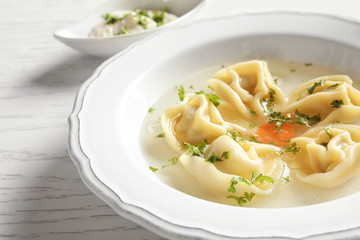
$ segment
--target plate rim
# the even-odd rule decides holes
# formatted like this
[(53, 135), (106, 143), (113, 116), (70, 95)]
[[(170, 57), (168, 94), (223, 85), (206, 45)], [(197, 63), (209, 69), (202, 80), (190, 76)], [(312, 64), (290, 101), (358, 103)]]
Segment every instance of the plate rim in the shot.
[[(336, 234), (346, 234), (355, 231), (360, 231), (360, 226), (340, 231), (336, 231), (309, 235), (304, 238), (297, 238), (276, 236), (262, 237), (236, 237), (219, 234), (200, 228), (184, 226), (170, 222), (162, 218), (139, 206), (123, 202), (120, 196), (119, 196), (96, 175), (90, 164), (90, 159), (82, 149), (79, 135), (80, 127), (80, 122), (79, 115), (82, 109), (87, 91), (91, 84), (98, 79), (105, 68), (114, 61), (125, 55), (133, 49), (152, 38), (170, 31), (186, 28), (188, 25), (179, 25), (165, 31), (159, 31), (144, 39), (132, 44), (124, 50), (104, 61), (82, 85), (76, 95), (73, 108), (68, 118), (69, 131), (68, 140), (68, 151), (71, 158), (78, 170), (81, 178), (88, 188), (120, 215), (130, 220), (135, 222), (152, 231), (165, 237), (173, 239), (193, 239), (194, 237), (202, 239), (209, 237), (216, 237), (216, 239), (252, 239), (256, 240), (265, 239), (304, 239), (316, 237), (325, 237)], [(359, 26), (360, 26), (360, 21), (352, 18), (323, 13), (298, 11), (269, 11), (265, 12), (248, 12), (213, 18), (207, 18), (196, 20), (191, 23), (194, 24), (211, 20), (211, 21), (251, 15), (264, 15), (283, 14), (315, 16), (334, 19)]]

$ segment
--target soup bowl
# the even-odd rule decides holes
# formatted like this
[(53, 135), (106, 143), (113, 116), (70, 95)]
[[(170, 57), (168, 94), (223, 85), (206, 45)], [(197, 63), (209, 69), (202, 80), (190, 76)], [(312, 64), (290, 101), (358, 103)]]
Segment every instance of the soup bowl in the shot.
[(226, 205), (198, 198), (183, 192), (172, 186), (171, 179), (162, 179), (155, 173), (149, 169), (149, 159), (148, 150), (142, 145), (143, 131), (143, 123), (148, 111), (158, 99), (176, 86), (182, 85), (187, 76), (209, 67), (226, 63), (235, 63), (241, 60), (274, 58), (285, 61), (310, 62), (354, 76), (360, 76), (360, 23), (328, 15), (291, 12), (262, 13), (243, 14), (225, 17), (200, 20), (188, 25), (178, 26), (151, 36), (145, 40), (133, 45), (104, 62), (81, 87), (76, 98), (73, 111), (69, 118), (69, 152), (85, 184), (119, 214), (165, 237), (172, 239), (332, 239), (360, 237), (359, 193), (335, 200), (307, 206), (284, 208), (250, 208)]

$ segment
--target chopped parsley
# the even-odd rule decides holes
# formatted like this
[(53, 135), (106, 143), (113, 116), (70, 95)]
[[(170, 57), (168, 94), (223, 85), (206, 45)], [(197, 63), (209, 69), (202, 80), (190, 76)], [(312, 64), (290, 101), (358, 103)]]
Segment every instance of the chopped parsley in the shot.
[(161, 134), (156, 135), (156, 138), (164, 138), (165, 136), (165, 134), (163, 133), (159, 133)]
[[(185, 142), (183, 144), (187, 147), (187, 151), (189, 152), (191, 156), (196, 156), (204, 158), (205, 156), (205, 151), (208, 143), (206, 139), (205, 139), (196, 146), (190, 144)], [(215, 163), (216, 162), (222, 161), (222, 159), (215, 155), (214, 151), (211, 156), (205, 159), (205, 162)]]
[(331, 89), (336, 88), (340, 85), (344, 83), (343, 80), (342, 82), (334, 84), (328, 87), (327, 89)]
[(227, 132), (227, 136), (230, 136), (233, 140), (237, 142), (242, 141), (240, 142), (244, 142), (246, 141), (242, 138), (240, 138), (238, 134), (242, 135), (241, 134), (240, 132), (236, 132), (238, 131), (234, 129), (233, 130), (232, 132)]
[(157, 27), (158, 26), (164, 25), (165, 12), (169, 12), (164, 8), (162, 8), (160, 12), (158, 11), (154, 11), (153, 14), (153, 18), (152, 16), (153, 20), (157, 23)]
[(341, 108), (339, 107), (343, 106), (343, 100), (339, 99), (341, 100), (333, 100), (331, 103), (332, 108)]
[(177, 87), (178, 92), (179, 100), (182, 101), (185, 99), (185, 91), (183, 86), (178, 86), (180, 87)]
[(311, 63), (305, 63), (304, 65), (307, 67), (314, 65)]
[(273, 183), (274, 183), (273, 177), (272, 179), (270, 176), (265, 176), (267, 175), (259, 174), (257, 177), (255, 173), (253, 173), (252, 176), (251, 183), (257, 182), (264, 183), (265, 181), (272, 184)]
[(127, 26), (124, 26), (121, 31), (115, 34), (115, 35), (119, 35), (128, 34), (130, 33), (128, 30)]
[(183, 144), (187, 147), (187, 151), (189, 152), (191, 156), (195, 156), (204, 157), (204, 153), (206, 149), (206, 145), (208, 144), (207, 140), (205, 139), (196, 146), (190, 144), (185, 142)]
[(297, 70), (295, 69), (290, 69), (290, 72), (293, 73)]
[(333, 136), (329, 130), (329, 129), (333, 127), (334, 126), (330, 125), (326, 127), (325, 126), (324, 130), (326, 134), (327, 134), (330, 139), (334, 137)]
[(154, 172), (158, 171), (160, 169), (150, 166), (149, 165), (149, 169), (153, 171)]
[(219, 106), (220, 102), (220, 97), (215, 94), (207, 94), (202, 90), (201, 90), (197, 92), (194, 93), (198, 95), (200, 94), (204, 94), (209, 100), (209, 101), (213, 103), (215, 107)]
[(320, 81), (314, 83), (313, 86), (312, 86), (309, 88), (307, 88), (308, 93), (311, 94), (313, 93), (316, 87), (324, 86), (324, 80), (320, 80)]
[(317, 123), (321, 120), (321, 118), (320, 114), (315, 115), (310, 117), (309, 115), (304, 114), (300, 112), (296, 109), (294, 114), (297, 119), (297, 123), (299, 124), (306, 125), (308, 127), (310, 127)]
[(290, 146), (285, 146), (284, 149), (285, 152), (292, 152), (293, 154), (297, 154), (295, 153), (299, 152), (300, 148), (298, 147), (297, 146), (296, 142), (294, 142), (290, 144), (292, 145)]
[(284, 177), (282, 177), (280, 181), (283, 183), (287, 183), (290, 182), (290, 177), (288, 176)]
[(107, 25), (112, 24), (114, 24), (123, 19), (116, 16), (112, 15), (108, 13), (107, 13), (103, 15), (104, 20), (105, 20)]
[[(279, 156), (282, 155), (283, 155), (283, 151), (281, 150), (277, 150), (276, 152)], [(276, 143), (272, 144), (275, 145), (275, 144)]]
[(273, 111), (274, 110), (270, 107), (272, 107), (276, 104), (274, 104), (276, 91), (274, 89), (270, 89), (269, 93), (269, 97), (267, 99), (263, 98), (262, 100), (263, 100), (262, 104), (263, 108), (263, 110), (265, 113), (265, 115), (268, 115), (272, 113)]
[(275, 84), (278, 85), (278, 78), (275, 78), (274, 81)]
[(149, 23), (147, 18), (139, 14), (137, 15), (136, 16), (138, 21), (137, 22), (138, 24), (142, 26), (146, 29), (148, 27), (146, 27), (148, 23)]
[(198, 95), (200, 94), (204, 94), (205, 96), (205, 92), (202, 90), (198, 91), (194, 93)]
[(265, 181), (272, 184), (275, 181), (269, 176), (267, 176), (262, 174), (256, 175), (256, 173), (252, 173), (252, 177), (250, 181), (240, 176), (241, 177), (234, 177), (231, 179), (229, 188), (227, 189), (229, 192), (236, 193), (235, 185), (240, 182), (242, 182), (246, 184), (248, 186), (250, 186), (256, 182), (264, 183)]
[(281, 132), (281, 126), (286, 122), (292, 123), (293, 121), (292, 122), (291, 118), (284, 116), (281, 115), (281, 112), (272, 112), (269, 114), (269, 118), (270, 117), (268, 122), (272, 124), (272, 123), (276, 123), (276, 130), (277, 132)]
[(155, 109), (151, 107), (148, 109), (149, 114), (150, 113), (153, 112)]
[(248, 141), (258, 143), (260, 142), (253, 136), (251, 136)]
[(319, 144), (323, 146), (326, 148), (327, 148), (328, 144), (327, 142), (323, 142)]
[(248, 109), (249, 114), (252, 116), (257, 116), (256, 112), (252, 110)]
[(207, 94), (206, 96), (208, 97), (209, 101), (211, 101), (215, 106), (216, 108), (220, 103), (220, 97), (215, 94)]
[(258, 126), (253, 122), (249, 122), (249, 127), (251, 128), (255, 128)]
[(211, 156), (205, 159), (205, 162), (215, 163), (217, 162), (222, 161), (222, 159), (215, 155), (214, 151)]
[(232, 195), (227, 196), (227, 198), (236, 200), (239, 206), (242, 206), (247, 203), (251, 201), (255, 195), (255, 193), (251, 193), (245, 192), (243, 196), (241, 197), (236, 196)]
[(269, 102), (274, 102), (275, 101), (275, 97), (276, 91), (274, 89), (270, 89), (269, 94)]
[[(169, 160), (170, 164), (163, 165), (162, 164), (161, 169), (163, 169), (167, 167), (173, 166), (174, 165), (178, 162), (179, 158), (178, 157), (174, 157), (170, 159)], [(160, 169), (158, 168), (154, 168), (156, 167), (148, 166), (150, 167), (148, 168), (154, 172), (158, 171)]]
[(230, 159), (230, 151), (224, 151), (222, 154), (222, 158), (226, 159)]
[(146, 10), (141, 10), (143, 9), (136, 10), (136, 9), (133, 11), (139, 15), (147, 17), (150, 17), (149, 12)]

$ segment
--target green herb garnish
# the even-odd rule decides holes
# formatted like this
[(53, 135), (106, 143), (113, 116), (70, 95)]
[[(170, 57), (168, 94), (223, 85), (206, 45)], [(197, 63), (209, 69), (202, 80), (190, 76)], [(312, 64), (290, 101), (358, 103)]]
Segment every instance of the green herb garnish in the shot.
[(116, 16), (112, 15), (108, 13), (107, 13), (103, 15), (103, 17), (106, 22), (106, 24), (114, 24), (119, 21), (123, 19)]
[(343, 80), (342, 82), (334, 84), (328, 87), (327, 88), (327, 89), (331, 89), (336, 88), (340, 85), (344, 83)]
[(333, 100), (331, 103), (332, 108), (341, 108), (339, 107), (343, 106), (343, 100), (339, 99), (341, 100)]
[(205, 139), (196, 146), (192, 145), (189, 143), (184, 142), (183, 144), (187, 147), (187, 149), (191, 156), (195, 156), (204, 157), (204, 153), (206, 149), (206, 145), (208, 144), (207, 140)]
[(163, 133), (159, 133), (161, 134), (156, 135), (156, 138), (164, 138), (165, 136), (165, 134)]
[(324, 80), (320, 80), (320, 81), (314, 83), (312, 87), (308, 88), (307, 89), (308, 93), (311, 94), (313, 93), (316, 87), (319, 87), (324, 85)]
[(128, 30), (127, 26), (124, 26), (121, 31), (115, 34), (115, 35), (119, 35), (128, 34), (130, 33)]
[(215, 106), (216, 108), (220, 103), (220, 97), (215, 94), (207, 94), (206, 96), (208, 97), (209, 101), (211, 101)]
[(245, 191), (244, 196), (240, 197), (232, 195), (227, 196), (227, 198), (236, 200), (239, 206), (243, 206), (245, 204), (251, 201), (255, 195), (255, 193), (250, 193), (246, 192)]
[(310, 127), (317, 123), (321, 120), (321, 118), (320, 114), (315, 115), (310, 117), (309, 115), (304, 114), (300, 112), (296, 109), (294, 114), (297, 119), (297, 123), (300, 124), (305, 125), (309, 127)]
[(149, 12), (147, 10), (143, 10), (141, 9), (139, 10), (135, 10), (134, 12), (139, 15), (147, 17), (150, 17)]
[[(168, 160), (171, 163), (169, 164), (163, 165), (162, 164), (161, 169), (163, 169), (167, 167), (173, 166), (174, 165), (178, 162), (179, 158), (178, 157), (174, 157)], [(154, 172), (158, 171), (160, 169), (158, 168), (154, 168), (156, 167), (149, 166), (149, 169), (153, 171)]]
[(150, 113), (153, 112), (155, 109), (151, 107), (148, 109), (149, 114)]
[(211, 156), (205, 159), (205, 162), (215, 163), (217, 162), (222, 161), (222, 159), (215, 155), (214, 151)]
[(180, 101), (183, 101), (185, 98), (185, 91), (183, 86), (179, 86), (178, 88), (177, 86), (178, 94)]
[(281, 112), (272, 112), (269, 114), (269, 118), (270, 117), (268, 122), (272, 124), (272, 123), (276, 123), (276, 130), (277, 132), (281, 132), (281, 126), (286, 122), (292, 123), (293, 121), (292, 122), (291, 118), (284, 116), (281, 115)]
[(329, 130), (329, 129), (333, 127), (334, 126), (330, 125), (326, 127), (325, 126), (324, 130), (326, 134), (327, 134), (330, 139), (333, 137), (333, 136)]
[(260, 143), (259, 142), (254, 136), (251, 136), (248, 141), (256, 143)]
[(194, 93), (198, 95), (200, 94), (204, 94), (209, 100), (209, 101), (213, 103), (216, 108), (220, 103), (220, 97), (219, 97), (215, 94), (207, 94), (202, 90), (201, 90), (197, 92)]
[(257, 116), (256, 112), (252, 110), (248, 109), (249, 114), (252, 116)]
[(292, 145), (290, 146), (285, 146), (284, 149), (285, 152), (292, 152), (293, 154), (297, 154), (295, 153), (299, 152), (300, 148), (298, 147), (297, 146), (296, 142), (294, 142), (290, 144)]
[(165, 13), (164, 11), (158, 12), (159, 11), (154, 11), (153, 14), (153, 18), (152, 16), (153, 20), (157, 23), (157, 26), (160, 26), (164, 24), (164, 13)]
[(328, 144), (327, 142), (323, 142), (319, 144), (323, 146), (326, 148), (327, 148)]
[(149, 165), (149, 169), (153, 171), (154, 172), (158, 171), (160, 169), (150, 166)]
[[(276, 152), (279, 156), (282, 155), (283, 155), (283, 151), (281, 150), (277, 150)], [(274, 145), (275, 145), (275, 144), (274, 143)]]
[(235, 185), (240, 182), (242, 182), (249, 186), (250, 186), (256, 182), (264, 183), (265, 181), (272, 184), (275, 181), (269, 176), (267, 176), (262, 174), (256, 175), (256, 173), (252, 173), (252, 177), (250, 181), (242, 177), (233, 177), (230, 181), (230, 185), (228, 189), (227, 189), (229, 192), (236, 193)]
[(222, 158), (226, 159), (230, 159), (230, 151), (224, 151), (222, 154)]
[(258, 126), (253, 122), (249, 122), (249, 127), (251, 128), (255, 128)]
[(290, 182), (290, 177), (288, 176), (284, 177), (282, 177), (280, 181), (283, 183), (287, 183)]
[(307, 67), (314, 65), (311, 63), (305, 63), (304, 65)]
[(269, 94), (269, 102), (274, 102), (275, 101), (275, 97), (276, 91), (274, 89), (270, 89)]
[[(240, 142), (245, 142), (245, 141), (244, 139), (239, 137), (238, 134), (237, 130), (233, 129), (233, 131), (231, 132), (227, 132), (227, 136), (230, 136), (233, 140), (237, 142), (242, 141)], [(241, 135), (240, 131), (239, 134)]]
[(246, 179), (242, 177), (233, 177), (230, 182), (230, 185), (228, 189), (227, 189), (229, 192), (236, 193), (235, 185), (240, 182), (242, 182), (249, 186), (253, 185)]

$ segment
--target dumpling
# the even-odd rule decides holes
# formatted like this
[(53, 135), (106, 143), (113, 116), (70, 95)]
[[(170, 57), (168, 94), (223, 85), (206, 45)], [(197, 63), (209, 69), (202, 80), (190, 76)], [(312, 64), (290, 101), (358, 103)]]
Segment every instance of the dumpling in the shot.
[(351, 178), (360, 173), (360, 127), (356, 125), (335, 124), (324, 127), (317, 127), (310, 130), (305, 133), (300, 137), (292, 139), (290, 143), (296, 143), (296, 147), (300, 150), (295, 154), (289, 153), (285, 154), (285, 160), (294, 172), (298, 179), (309, 184), (324, 188), (330, 188), (340, 185)]
[(174, 149), (180, 151), (183, 149), (183, 144), (184, 142), (196, 145), (206, 139), (210, 143), (220, 136), (225, 134), (230, 130), (235, 129), (238, 131), (242, 131), (243, 129), (233, 124), (229, 124), (225, 122), (214, 104), (203, 94), (188, 94), (184, 100), (176, 105), (167, 109), (161, 116), (161, 124), (167, 140), (170, 146)]
[[(204, 157), (192, 156), (187, 152), (182, 155), (179, 160), (183, 166), (205, 186), (212, 191), (219, 193), (229, 193), (227, 189), (229, 188), (232, 177), (242, 177), (250, 181), (253, 174), (257, 175), (262, 174), (271, 177), (275, 183), (262, 182), (264, 183), (256, 182), (250, 186), (240, 181), (235, 187), (237, 192), (251, 192), (257, 194), (267, 194), (271, 193), (282, 176), (285, 166), (278, 153), (280, 149), (272, 145), (267, 145), (250, 142), (235, 142), (230, 136), (224, 135), (216, 139), (207, 149)], [(207, 158), (213, 154), (213, 153), (222, 160), (214, 163), (204, 160)], [(223, 152), (229, 152), (230, 157), (228, 159), (223, 156)]]
[(266, 62), (262, 61), (254, 60), (253, 61), (243, 62), (221, 70), (214, 75), (213, 79), (209, 80), (208, 84), (216, 93), (222, 101), (218, 107), (219, 112), (221, 113), (225, 121), (236, 123), (238, 123), (242, 120), (254, 119), (254, 116), (261, 117), (265, 117), (267, 108), (276, 108), (281, 106), (284, 102), (284, 96), (281, 89), (277, 87), (270, 73)]
[(352, 86), (352, 80), (347, 76), (340, 75), (336, 76), (327, 76), (314, 79), (303, 84), (289, 95), (288, 106), (282, 111), (286, 114), (292, 114), (296, 112), (310, 116), (320, 115), (321, 124), (324, 125), (335, 122), (346, 123), (350, 123), (360, 119), (360, 92)]

